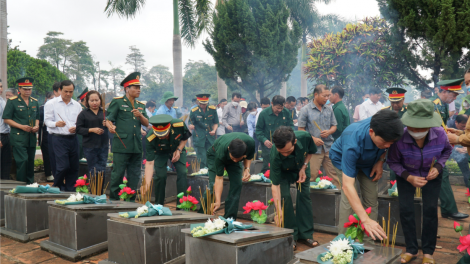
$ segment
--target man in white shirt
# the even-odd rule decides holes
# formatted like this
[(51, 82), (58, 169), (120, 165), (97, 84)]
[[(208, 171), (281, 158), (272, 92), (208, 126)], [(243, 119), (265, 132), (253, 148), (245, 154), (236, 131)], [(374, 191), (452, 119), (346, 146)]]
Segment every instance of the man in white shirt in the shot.
[(378, 88), (372, 88), (370, 91), (370, 95), (369, 100), (366, 101), (361, 104), (359, 111), (359, 121), (366, 119), (373, 116), (374, 115), (383, 108), (383, 104), (379, 101), (381, 97), (382, 93), (382, 91)]
[(2, 80), (0, 80), (0, 159), (1, 163), (0, 168), (0, 178), (3, 179), (10, 180), (10, 172), (12, 161), (12, 151), (10, 141), (10, 126), (4, 122), (3, 118), (2, 118), (4, 110), (6, 105), (6, 101), (1, 97), (3, 90)]
[[(47, 176), (47, 181), (53, 181), (55, 177), (53, 177), (56, 173), (56, 163), (55, 154), (53, 150), (52, 138), (53, 136), (51, 132), (49, 127), (44, 123), (46, 127), (48, 133), (47, 138), (49, 154), (49, 160), (51, 165), (51, 169), (52, 175), (48, 177)], [(53, 90), (54, 98), (47, 101), (45, 105), (44, 106), (44, 112), (47, 104), (51, 104), (51, 101), (55, 101), (59, 96), (60, 98), (60, 82), (55, 82), (53, 86)], [(44, 116), (43, 119), (44, 121)]]
[(52, 137), (52, 148), (55, 155), (56, 167), (56, 171), (54, 175), (54, 185), (64, 191), (75, 191), (74, 184), (78, 178), (79, 166), (79, 151), (78, 140), (76, 136), (76, 121), (78, 116), (82, 109), (81, 105), (76, 101), (72, 99), (75, 86), (71, 81), (67, 80), (60, 83), (60, 96), (48, 102), (45, 106), (45, 114), (44, 121)]

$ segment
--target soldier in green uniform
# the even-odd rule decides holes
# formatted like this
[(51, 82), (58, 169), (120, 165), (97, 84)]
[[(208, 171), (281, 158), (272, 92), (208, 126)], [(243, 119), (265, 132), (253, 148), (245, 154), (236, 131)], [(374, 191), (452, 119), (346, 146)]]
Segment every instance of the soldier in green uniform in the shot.
[(272, 145), (272, 135), (277, 128), (281, 126), (290, 126), (293, 130), (294, 127), (291, 113), (284, 107), (285, 99), (283, 96), (277, 95), (273, 97), (271, 106), (263, 110), (259, 115), (255, 131), (258, 142), (259, 141), (262, 148), (262, 154), (263, 162), (262, 173), (266, 172), (269, 168), (269, 163), (270, 153)]
[[(146, 143), (147, 152), (146, 157), (147, 161), (145, 171), (145, 177), (147, 184), (150, 184), (155, 168), (154, 187), (156, 196), (155, 203), (163, 205), (165, 198), (165, 193), (167, 174), (167, 163), (169, 159), (176, 169), (177, 177), (177, 194), (186, 191), (187, 185), (186, 153), (185, 149), (185, 145), (191, 134), (182, 120), (178, 119), (174, 119), (168, 115), (163, 114), (151, 117), (149, 122), (152, 124), (153, 133), (148, 132)], [(176, 203), (179, 204), (179, 199)]]
[[(405, 93), (407, 92), (406, 89), (400, 88), (389, 88), (385, 90), (389, 95), (389, 99), (391, 103), (391, 105), (387, 107), (381, 108), (384, 109), (392, 110), (396, 112), (397, 112), (400, 118), (403, 116), (403, 115), (407, 110), (406, 106), (404, 106)], [(389, 169), (390, 173), (390, 180), (392, 181), (396, 180), (396, 175), (394, 171)]]
[(253, 138), (246, 134), (241, 132), (233, 132), (221, 136), (215, 140), (214, 144), (207, 152), (207, 158), (209, 174), (209, 188), (215, 192), (215, 197), (214, 214), (220, 208), (221, 202), (221, 197), (223, 189), (223, 181), (224, 169), (227, 171), (230, 182), (230, 187), (228, 196), (225, 202), (225, 213), (223, 217), (237, 219), (238, 208), (242, 185), (242, 181), (248, 181), (250, 177), (250, 168), (251, 162), (254, 157), (255, 149), (255, 142)]
[(36, 134), (39, 129), (39, 105), (37, 99), (31, 97), (34, 79), (26, 77), (16, 80), (20, 94), (10, 98), (7, 101), (2, 118), (3, 118), (5, 123), (11, 126), (10, 138), (13, 154), (17, 169), (17, 180), (31, 184), (34, 182), (34, 161), (37, 141)]
[[(119, 186), (122, 182), (124, 176), (127, 170), (128, 185), (131, 189), (136, 190), (141, 174), (142, 146), (141, 133), (141, 125), (147, 127), (149, 124), (144, 104), (136, 100), (140, 94), (140, 79), (141, 73), (135, 72), (126, 77), (121, 84), (124, 88), (125, 92), (125, 96), (113, 98), (107, 110), (107, 126), (110, 132), (116, 135), (113, 141), (113, 169), (111, 174), (110, 193), (110, 199), (115, 200), (119, 200)], [(111, 124), (115, 121), (115, 125)]]
[[(435, 106), (435, 111), (439, 113), (443, 121), (443, 125), (447, 124), (449, 117), (449, 108), (448, 104), (452, 103), (456, 99), (458, 95), (464, 93), (461, 87), (464, 79), (462, 77), (461, 79), (447, 80), (438, 82), (437, 84), (440, 88), (438, 93), (435, 97), (431, 99)], [(457, 220), (466, 218), (470, 215), (458, 212), (458, 210), (450, 183), (449, 178), (449, 173), (447, 167), (444, 167), (442, 171), (443, 174), (442, 179), (441, 188), (439, 196), (441, 203), (441, 216), (444, 218), (448, 218)]]
[[(86, 87), (81, 94), (77, 97), (80, 104), (82, 108), (82, 110), (86, 110), (87, 108), (88, 107), (84, 104), (85, 102), (85, 98), (88, 92), (88, 88)], [(84, 154), (82, 145), (83, 140), (83, 136), (78, 134), (75, 136), (77, 136), (79, 147), (79, 158), (81, 159), (85, 157)]]
[(196, 96), (199, 103), (199, 106), (192, 109), (190, 115), (190, 121), (189, 130), (195, 130), (196, 137), (193, 137), (193, 143), (196, 150), (198, 162), (200, 163), (200, 168), (204, 168), (207, 167), (207, 163), (206, 158), (207, 151), (213, 144), (216, 138), (216, 133), (218, 126), (219, 121), (216, 108), (215, 106), (208, 106), (210, 94), (198, 94)]
[[(271, 170), (270, 178), (272, 182), (272, 194), (277, 212), (283, 211), (280, 206), (284, 203), (284, 227), (289, 228), (294, 230), (293, 236), (295, 241), (299, 240), (303, 243), (311, 247), (318, 246), (318, 242), (313, 240), (313, 221), (312, 202), (310, 196), (310, 171), (309, 162), (312, 155), (316, 153), (317, 148), (310, 133), (305, 131), (293, 131), (292, 127), (282, 126), (273, 133), (273, 142), (274, 146), (271, 150), (270, 156)], [(297, 188), (296, 209), (295, 214), (293, 204), (290, 193), (290, 185), (294, 183), (298, 186), (301, 184), (301, 188)], [(282, 223), (282, 216), (275, 216), (276, 223), (279, 219)]]

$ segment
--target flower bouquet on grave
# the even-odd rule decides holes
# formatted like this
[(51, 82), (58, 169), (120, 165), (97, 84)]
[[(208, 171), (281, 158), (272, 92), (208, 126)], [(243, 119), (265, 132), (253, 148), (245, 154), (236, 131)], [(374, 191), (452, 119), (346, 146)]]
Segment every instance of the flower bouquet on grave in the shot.
[(190, 195), (192, 192), (191, 186), (189, 186), (189, 187), (186, 192), (187, 192), (187, 195), (185, 197), (183, 192), (178, 194), (179, 202), (181, 203), (176, 207), (187, 211), (192, 211), (190, 210), (196, 211), (197, 209), (198, 200), (194, 197)]
[(336, 189), (336, 186), (332, 183), (332, 179), (330, 177), (326, 176), (320, 176), (322, 177), (317, 177), (315, 182), (311, 182), (310, 184), (310, 188), (315, 189)]
[[(260, 182), (271, 183), (271, 181), (270, 179), (266, 177), (265, 176), (263, 173), (258, 173), (260, 174), (254, 174), (250, 176), (249, 182)], [(269, 173), (269, 169), (267, 172)], [(269, 175), (267, 176), (269, 177)]]
[(454, 221), (454, 231), (460, 233), (460, 237), (459, 239), (461, 244), (456, 248), (460, 251), (458, 252), (464, 252), (464, 256), (456, 263), (459, 264), (466, 264), (470, 263), (470, 235), (463, 236), (461, 232), (463, 229), (460, 224)]
[(387, 190), (389, 191), (388, 192), (389, 196), (394, 197), (398, 197), (398, 192), (396, 180), (392, 181), (390, 181), (390, 182), (392, 186), (392, 188)]
[(241, 230), (248, 229), (252, 228), (252, 225), (245, 225), (240, 222), (233, 221), (233, 218), (226, 219), (220, 216), (218, 217), (220, 218), (212, 220), (208, 219), (207, 223), (195, 224), (190, 224), (191, 234), (195, 237), (200, 237), (218, 234), (222, 233), (229, 234), (237, 230)]
[(86, 174), (83, 176), (78, 178), (74, 187), (76, 187), (76, 192), (89, 193), (88, 188), (89, 183), (86, 182), (87, 180), (88, 179)]
[(120, 217), (129, 218), (150, 217), (153, 216), (171, 216), (172, 214), (171, 210), (170, 209), (159, 204), (157, 205), (152, 204), (148, 201), (147, 200), (146, 204), (136, 209), (138, 210), (135, 211), (118, 213)]
[(264, 203), (260, 201), (256, 200), (252, 201), (254, 202), (247, 202), (247, 204), (242, 208), (245, 210), (242, 214), (246, 214), (250, 213), (251, 217), (251, 219), (255, 222), (259, 224), (263, 224), (266, 222), (267, 218), (266, 210), (269, 206), (264, 205)]
[(208, 174), (208, 170), (207, 168), (203, 168), (198, 171), (191, 174), (191, 176), (207, 176)]
[(345, 235), (341, 234), (334, 239), (330, 242), (330, 246), (328, 246), (328, 251), (321, 254), (317, 257), (317, 262), (321, 264), (353, 264), (353, 261), (358, 258), (359, 254), (364, 254), (364, 249), (363, 244), (358, 243), (349, 237), (345, 237)]
[(124, 177), (123, 180), (123, 184), (121, 184), (118, 186), (122, 189), (121, 190), (118, 194), (120, 198), (121, 199), (125, 201), (129, 202), (131, 197), (134, 195), (135, 195), (136, 191), (131, 189), (130, 187), (127, 187), (127, 182), (128, 182), (126, 177)]
[(269, 179), (270, 175), (270, 170), (268, 170), (263, 174), (264, 176), (265, 177)]
[(86, 204), (103, 204), (107, 203), (107, 199), (105, 194), (104, 194), (100, 196), (92, 197), (87, 195), (83, 195), (78, 192), (75, 194), (71, 194), (69, 198), (66, 200), (55, 200), (56, 205), (57, 204), (67, 205)]
[[(349, 216), (348, 220), (350, 221), (344, 224), (344, 228), (347, 228), (345, 235), (345, 236), (350, 238), (354, 240), (354, 239), (358, 239), (358, 241), (362, 243), (363, 241), (364, 235), (365, 233), (368, 237), (370, 235), (369, 234), (367, 230), (365, 230), (364, 226), (357, 215), (358, 214), (354, 214)], [(372, 208), (370, 206), (367, 210), (366, 208), (366, 213), (370, 216)]]
[(37, 184), (39, 183), (34, 183), (24, 186), (18, 186), (15, 188), (9, 191), (11, 193), (60, 193), (60, 189), (58, 188), (54, 188), (48, 185), (44, 186)]

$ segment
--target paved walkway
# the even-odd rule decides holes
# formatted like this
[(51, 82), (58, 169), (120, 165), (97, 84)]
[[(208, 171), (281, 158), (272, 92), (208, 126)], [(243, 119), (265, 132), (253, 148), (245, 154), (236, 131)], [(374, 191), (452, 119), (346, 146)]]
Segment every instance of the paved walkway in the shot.
[[(19, 263), (30, 264), (36, 263), (53, 264), (59, 264), (72, 263), (40, 249), (39, 243), (49, 238), (44, 238), (26, 243), (27, 244), (20, 243), (5, 237), (1, 236), (0, 245), (0, 264), (7, 264)], [(459, 234), (453, 231), (453, 220), (439, 218), (439, 233), (440, 237), (436, 245), (443, 248), (436, 249), (434, 256), (437, 263), (442, 264), (452, 264), (457, 262), (463, 255), (456, 249), (459, 244)], [(455, 196), (460, 212), (466, 213), (470, 213), (470, 206), (465, 195), (466, 188), (459, 186), (453, 186)], [(88, 258), (76, 263), (97, 263), (102, 260), (107, 258), (109, 253), (105, 252)], [(313, 235), (317, 239), (321, 245), (330, 241), (337, 235), (318, 232)], [(469, 233), (469, 227), (470, 219), (459, 221), (464, 229), (462, 233), (465, 235)], [(298, 244), (298, 252), (309, 249), (306, 245)], [(419, 258), (412, 262), (417, 264), (422, 262), (421, 252)], [(175, 203), (171, 203), (166, 205), (173, 209), (175, 208)], [(404, 247), (397, 247), (400, 248), (404, 250)]]

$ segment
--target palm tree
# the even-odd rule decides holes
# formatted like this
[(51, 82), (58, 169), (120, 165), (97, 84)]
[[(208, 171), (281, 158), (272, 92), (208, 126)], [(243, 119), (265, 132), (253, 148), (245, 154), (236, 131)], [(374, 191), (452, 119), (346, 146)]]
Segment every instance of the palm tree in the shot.
[(301, 27), (303, 32), (302, 36), (301, 59), (301, 97), (307, 97), (307, 78), (303, 71), (303, 68), (306, 60), (307, 38), (309, 37), (316, 38), (344, 27), (346, 23), (342, 18), (336, 15), (321, 15), (315, 5), (317, 3), (323, 3), (327, 4), (331, 3), (331, 0), (286, 0), (286, 4), (290, 11), (290, 19), (298, 22)]
[[(182, 45), (181, 40), (183, 39), (187, 47), (194, 48), (196, 41), (202, 33), (210, 28), (211, 22), (212, 5), (210, 0), (173, 0), (173, 23), (174, 27), (173, 36), (173, 46), (174, 94), (180, 98), (176, 102), (179, 107), (183, 104), (183, 76), (182, 53)], [(121, 17), (132, 18), (144, 7), (146, 0), (108, 0), (105, 10), (108, 16), (115, 14)]]
[(0, 0), (0, 51), (1, 49), (0, 56), (0, 79), (2, 79), (4, 87), (8, 88), (7, 73), (7, 49), (8, 45), (7, 32), (7, 0)]

